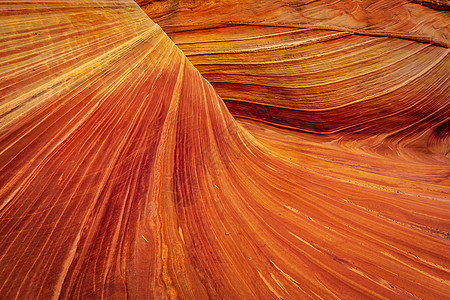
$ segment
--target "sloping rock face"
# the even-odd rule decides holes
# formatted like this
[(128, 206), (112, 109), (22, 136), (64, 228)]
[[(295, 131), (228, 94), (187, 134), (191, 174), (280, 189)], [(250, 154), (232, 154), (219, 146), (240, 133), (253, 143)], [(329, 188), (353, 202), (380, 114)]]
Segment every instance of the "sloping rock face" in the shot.
[[(97, 298), (280, 299), (329, 298), (448, 298), (450, 249), (448, 240), (450, 228), (448, 133), (448, 52), (441, 38), (432, 45), (416, 42), (418, 33), (434, 39), (435, 31), (414, 32), (414, 38), (363, 35), (341, 30), (239, 25), (189, 31), (172, 26), (171, 36), (189, 56), (189, 60), (154, 22), (132, 1), (14, 1), (0, 3), (0, 235), (0, 299)], [(149, 5), (170, 23), (188, 3), (154, 2)], [(227, 99), (227, 106), (200, 72), (211, 78), (223, 78), (223, 86), (212, 80), (220, 95)], [(266, 106), (267, 118), (253, 111)], [(447, 16), (423, 6), (432, 16)], [(262, 7), (261, 18), (268, 15), (267, 7)], [(209, 2), (213, 12), (220, 3)], [(173, 18), (164, 14), (169, 7)]]
[[(419, 127), (426, 128), (427, 136), (421, 139), (426, 145), (440, 143), (444, 129), (449, 127), (448, 115), (434, 112), (448, 110), (450, 56), (448, 52), (450, 9), (441, 2), (442, 11), (407, 1), (254, 1), (175, 1), (139, 2), (146, 12), (159, 23), (222, 97), (233, 115), (312, 133), (323, 134), (342, 132), (355, 138), (354, 133), (367, 135), (388, 134), (403, 137)], [(441, 143), (442, 149), (441, 153), (447, 153), (448, 147)]]
[[(406, 39), (419, 40), (444, 46), (449, 46), (450, 36), (448, 24), (450, 5), (447, 1), (429, 1), (383, 0), (379, 1), (371, 0), (346, 0), (340, 1), (326, 0), (322, 1), (300, 0), (268, 0), (260, 1), (246, 0), (237, 2), (232, 0), (203, 1), (187, 0), (162, 0), (158, 1), (138, 0), (137, 2), (143, 9), (150, 16), (168, 32), (185, 27), (190, 27), (194, 29), (223, 25), (241, 24), (256, 25), (290, 26), (312, 28), (325, 28), (376, 36), (392, 36)], [(439, 9), (430, 9), (434, 7)]]

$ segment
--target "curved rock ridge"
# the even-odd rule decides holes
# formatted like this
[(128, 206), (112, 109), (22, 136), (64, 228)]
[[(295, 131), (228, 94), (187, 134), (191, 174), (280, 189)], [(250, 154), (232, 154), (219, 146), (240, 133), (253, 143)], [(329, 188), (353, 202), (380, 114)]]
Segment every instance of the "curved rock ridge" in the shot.
[(450, 59), (448, 44), (450, 15), (448, 11), (439, 11), (406, 1), (275, 1), (233, 3), (229, 1), (177, 1), (173, 0), (145, 5), (145, 1), (140, 3), (149, 15), (159, 22), (207, 80), (211, 82), (234, 116), (321, 135), (340, 133), (342, 138), (354, 139), (381, 136), (395, 148), (413, 135), (421, 135), (421, 139), (408, 144), (410, 148), (418, 148), (442, 155), (449, 155), (449, 129)]
[[(388, 153), (387, 137), (372, 134), (371, 140), (343, 139), (341, 131), (323, 135), (278, 128), (260, 122), (235, 120), (212, 86), (156, 24), (132, 1), (18, 1), (0, 2), (0, 220), (0, 298), (9, 299), (185, 298), (190, 299), (223, 298), (280, 299), (329, 298), (448, 298), (450, 249), (449, 160), (442, 152), (445, 144), (427, 145), (428, 149), (436, 148), (434, 156), (418, 147), (413, 151), (406, 146), (414, 142), (422, 143), (426, 129), (411, 130), (410, 139), (391, 143), (394, 151)], [(432, 132), (445, 141), (449, 127), (443, 124)]]
[[(245, 24), (250, 25), (262, 25), (291, 26), (295, 27), (329, 29), (372, 36), (389, 36), (435, 44), (448, 47), (450, 43), (450, 36), (448, 20), (450, 16), (448, 1), (442, 1), (372, 0), (346, 0), (340, 1), (328, 0), (322, 1), (300, 0), (268, 0), (260, 1), (246, 0), (237, 2), (232, 0), (205, 1), (185, 0), (164, 0), (158, 1), (138, 0), (136, 1), (153, 20), (162, 26), (167, 33), (177, 30), (181, 27), (197, 29), (228, 24), (229, 25)], [(433, 6), (442, 8), (442, 10), (433, 9)], [(420, 4), (428, 4), (429, 7)]]

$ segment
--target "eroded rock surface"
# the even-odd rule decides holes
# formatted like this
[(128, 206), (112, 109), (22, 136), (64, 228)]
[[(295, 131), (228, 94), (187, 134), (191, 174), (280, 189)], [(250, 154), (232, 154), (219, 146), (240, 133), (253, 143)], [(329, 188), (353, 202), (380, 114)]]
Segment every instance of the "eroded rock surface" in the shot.
[[(448, 108), (448, 49), (442, 46), (446, 39), (430, 44), (414, 39), (357, 34), (344, 30), (232, 24), (209, 29), (169, 30), (171, 37), (188, 56), (132, 1), (72, 1), (12, 1), (0, 3), (0, 237), (0, 298), (36, 299), (59, 298), (177, 298), (277, 299), (334, 298), (448, 298), (450, 247)], [(189, 4), (152, 2), (164, 27)], [(263, 2), (260, 16), (271, 19)], [(418, 32), (434, 39), (435, 35), (424, 29)], [(297, 8), (286, 1), (288, 11)], [(217, 9), (211, 1), (211, 14)], [(168, 7), (173, 17), (164, 14)], [(265, 114), (257, 110), (267, 107)]]

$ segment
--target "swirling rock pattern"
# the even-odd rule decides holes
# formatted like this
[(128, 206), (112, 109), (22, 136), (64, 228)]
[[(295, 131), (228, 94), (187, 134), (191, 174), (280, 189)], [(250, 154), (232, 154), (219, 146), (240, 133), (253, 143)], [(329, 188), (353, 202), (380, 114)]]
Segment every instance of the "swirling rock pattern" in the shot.
[[(164, 0), (158, 1), (138, 0), (137, 3), (159, 24), (168, 32), (182, 28), (198, 29), (200, 27), (210, 27), (241, 24), (253, 25), (292, 26), (296, 27), (330, 29), (373, 36), (388, 36), (421, 41), (449, 47), (450, 38), (448, 22), (450, 6), (448, 1), (420, 0), (415, 1), (397, 0), (366, 0), (362, 1), (354, 0), (335, 1), (331, 0), (318, 1), (310, 0), (266, 0), (256, 3), (251, 0), (246, 0), (238, 2), (230, 0), (210, 1), (180, 0)], [(420, 4), (438, 7), (442, 10), (436, 10)]]
[[(220, 94), (232, 89), (241, 103), (246, 92), (254, 103), (281, 109), (283, 100), (292, 120), (280, 113), (276, 122), (248, 114), (255, 109), (228, 105), (232, 113), (248, 117), (236, 121), (214, 89), (164, 32), (132, 1), (71, 1), (0, 1), (0, 116), (0, 296), (5, 299), (64, 298), (227, 298), (292, 299), (315, 298), (447, 298), (449, 288), (450, 232), (448, 129), (448, 49), (401, 38), (364, 36), (328, 29), (256, 28), (258, 33), (236, 25), (211, 32), (218, 41), (232, 35), (240, 46), (233, 55), (201, 53), (196, 61), (191, 53), (220, 49), (216, 42), (185, 48), (180, 41), (185, 31), (171, 36), (208, 77), (208, 68), (226, 70)], [(271, 101), (240, 89), (243, 80), (266, 81), (262, 73), (282, 70), (257, 65), (268, 61), (269, 51), (250, 51), (254, 40), (267, 39), (268, 48), (296, 41), (295, 51), (318, 51), (319, 47), (304, 40), (322, 40), (324, 62), (318, 56), (286, 70), (271, 96), (292, 84), (299, 96), (302, 91), (296, 84), (316, 86), (315, 79), (345, 91), (331, 96), (319, 89), (314, 101), (297, 101), (287, 93)], [(345, 59), (361, 65), (361, 57), (367, 57), (367, 69), (352, 69), (350, 62), (340, 60), (347, 42), (349, 47), (367, 43)], [(373, 73), (374, 81), (351, 91), (352, 84), (360, 84), (351, 72)], [(318, 124), (310, 129), (300, 122), (307, 111), (325, 112), (308, 122)], [(398, 90), (383, 91), (383, 80), (398, 80)], [(239, 61), (251, 58), (241, 53), (257, 53), (246, 66)], [(210, 42), (208, 31), (194, 34)], [(380, 100), (368, 100), (379, 88)], [(242, 70), (255, 70), (257, 76), (242, 74)], [(285, 79), (290, 73), (305, 79)], [(285, 59), (298, 61), (299, 53)], [(356, 110), (359, 114), (352, 120), (350, 111)], [(157, 9), (170, 7), (161, 1)], [(230, 67), (229, 59), (236, 61), (236, 68)], [(261, 95), (269, 85), (261, 84)], [(341, 119), (342, 123), (323, 128)], [(216, 66), (225, 60), (227, 67)], [(199, 67), (209, 59), (209, 66)], [(237, 84), (228, 79), (238, 77)]]
[(162, 1), (157, 5), (146, 5), (144, 0), (140, 5), (160, 24), (222, 97), (233, 115), (286, 127), (319, 134), (342, 132), (361, 135), (390, 134), (396, 142), (422, 126), (427, 128), (427, 137), (420, 139), (427, 144), (435, 143), (438, 135), (440, 153), (448, 154), (448, 140), (441, 144), (442, 133), (449, 125), (448, 114), (438, 113), (449, 109), (449, 73), (450, 69), (448, 11), (438, 11), (407, 1), (292, 1), (265, 1), (255, 6), (252, 0), (233, 5), (233, 1), (204, 2)]

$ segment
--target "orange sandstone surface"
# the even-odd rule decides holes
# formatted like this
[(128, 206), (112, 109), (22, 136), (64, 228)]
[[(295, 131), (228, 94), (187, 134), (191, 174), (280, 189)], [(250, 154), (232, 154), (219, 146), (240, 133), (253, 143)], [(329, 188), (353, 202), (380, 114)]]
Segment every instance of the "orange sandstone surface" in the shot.
[[(396, 133), (414, 125), (414, 131), (424, 123), (428, 133), (438, 135), (448, 126), (448, 114), (438, 113), (439, 110), (449, 110), (449, 83), (450, 57), (448, 48), (450, 39), (450, 6), (446, 6), (447, 10), (437, 10), (409, 1), (297, 1), (185, 1), (174, 0), (153, 2), (138, 1), (146, 12), (163, 28), (201, 73), (214, 87), (233, 115), (308, 132), (323, 134), (341, 132), (373, 135), (381, 133)], [(435, 139), (424, 137), (421, 142)]]
[(445, 1), (398, 1), (398, 6), (386, 1), (246, 1), (240, 6), (233, 1), (213, 2), (101, 0), (70, 0), (64, 1), (0, 1), (0, 299), (124, 299), (210, 299), (406, 298), (447, 299), (450, 293), (450, 225), (449, 88), (448, 12)]

